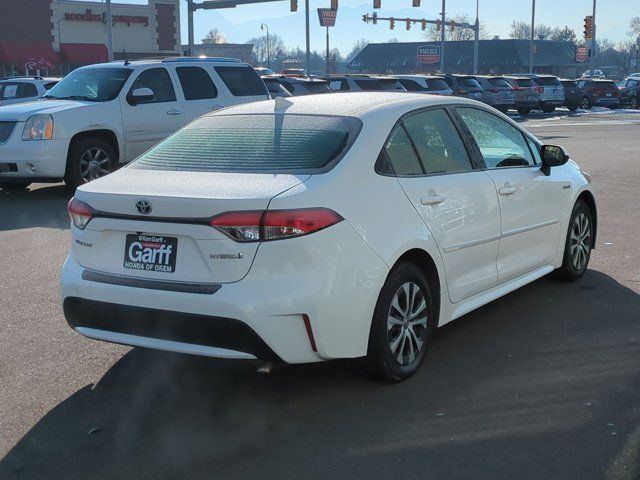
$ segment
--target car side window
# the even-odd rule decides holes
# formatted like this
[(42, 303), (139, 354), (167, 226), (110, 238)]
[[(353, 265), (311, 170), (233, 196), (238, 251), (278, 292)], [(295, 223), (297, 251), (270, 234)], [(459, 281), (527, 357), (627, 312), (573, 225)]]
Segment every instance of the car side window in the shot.
[(176, 101), (175, 91), (170, 77), (168, 71), (164, 68), (154, 68), (143, 71), (134, 82), (130, 90), (130, 93), (139, 88), (148, 88), (152, 91), (154, 95), (153, 99), (140, 102), (140, 104), (147, 103), (159, 103)]
[(585, 81), (579, 81), (577, 85), (578, 85), (578, 87), (582, 89), (582, 87), (583, 89), (585, 85)]
[(635, 80), (629, 80), (627, 84), (627, 87), (632, 88), (634, 88), (638, 86), (638, 82)]
[(419, 176), (424, 174), (422, 167), (409, 138), (403, 126), (400, 124), (395, 127), (384, 146), (379, 163), (385, 164), (391, 167), (392, 172), (387, 168), (376, 168), (381, 173), (393, 174), (401, 176), (410, 176), (415, 175)]
[(411, 115), (403, 120), (404, 126), (418, 153), (426, 174), (439, 174), (468, 171), (474, 169), (463, 142), (451, 120), (444, 109), (434, 109)]
[(223, 66), (218, 66), (213, 68), (227, 87), (233, 96), (258, 96), (267, 95), (266, 87), (257, 72), (251, 67)]
[(519, 130), (505, 121), (492, 114), (476, 108), (457, 108), (457, 111), (470, 131), (485, 161), (487, 168), (503, 168), (535, 165), (534, 160), (523, 135)]
[(24, 98), (37, 97), (38, 95), (37, 87), (30, 83), (21, 83), (18, 87), (17, 98)]
[(218, 97), (218, 92), (210, 76), (203, 68), (190, 66), (184, 67), (177, 67), (176, 72), (179, 79), (182, 90), (184, 94), (185, 100), (191, 100), (212, 99)]

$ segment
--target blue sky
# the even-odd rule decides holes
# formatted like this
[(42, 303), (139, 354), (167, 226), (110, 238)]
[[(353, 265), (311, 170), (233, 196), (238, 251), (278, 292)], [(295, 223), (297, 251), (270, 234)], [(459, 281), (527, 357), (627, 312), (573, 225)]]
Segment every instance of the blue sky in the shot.
[[(252, 37), (261, 35), (260, 23), (265, 21), (271, 32), (283, 37), (287, 45), (304, 49), (304, 0), (299, 0), (299, 11), (294, 14), (289, 11), (289, 0), (284, 0), (215, 11), (197, 11), (195, 15), (195, 34), (196, 44), (212, 28), (217, 27), (226, 37), (228, 42), (241, 43)], [(372, 42), (382, 42), (394, 37), (401, 41), (421, 41), (421, 30), (415, 27), (408, 33), (401, 24), (391, 32), (385, 24), (367, 25), (359, 20), (362, 14), (373, 12), (371, 0), (340, 0), (336, 27), (331, 30), (332, 45), (337, 47), (344, 53), (348, 53), (355, 41), (364, 38)], [(531, 0), (480, 0), (480, 18), (487, 26), (491, 34), (507, 39), (512, 20), (531, 22)], [(581, 38), (584, 16), (592, 14), (592, 0), (536, 0), (536, 23), (542, 23), (552, 26), (571, 26)], [(606, 37), (615, 42), (622, 40), (626, 37), (630, 17), (640, 14), (640, 0), (599, 0), (597, 15), (598, 36)], [(441, 0), (422, 0), (421, 8), (411, 8), (412, 0), (382, 0), (383, 10), (378, 15), (423, 18), (435, 18), (440, 11)], [(324, 30), (318, 26), (316, 8), (329, 6), (331, 0), (310, 0), (311, 38), (312, 49), (323, 50), (325, 40)], [(447, 0), (447, 13), (452, 15), (466, 13), (475, 18), (475, 0)], [(186, 0), (181, 2), (181, 31), (183, 43), (187, 43)], [(146, 3), (146, 0), (119, 0), (124, 3)]]

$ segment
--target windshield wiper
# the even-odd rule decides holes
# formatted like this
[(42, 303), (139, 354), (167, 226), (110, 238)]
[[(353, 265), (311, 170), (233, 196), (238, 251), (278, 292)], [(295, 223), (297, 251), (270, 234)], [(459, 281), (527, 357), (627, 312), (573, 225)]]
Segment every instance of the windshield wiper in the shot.
[(54, 98), (62, 100), (74, 100), (95, 101), (100, 101), (98, 99), (79, 95), (70, 95), (72, 96), (60, 97), (54, 97)]

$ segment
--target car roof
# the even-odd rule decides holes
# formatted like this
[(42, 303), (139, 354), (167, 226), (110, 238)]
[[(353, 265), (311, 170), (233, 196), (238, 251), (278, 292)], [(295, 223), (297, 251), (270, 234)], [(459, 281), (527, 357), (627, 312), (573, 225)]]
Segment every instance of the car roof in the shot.
[[(377, 112), (394, 113), (407, 111), (432, 106), (455, 104), (464, 104), (479, 105), (476, 101), (455, 97), (443, 97), (403, 92), (385, 91), (387, 92), (364, 92), (330, 93), (319, 96), (304, 96), (287, 98), (282, 111), (292, 114), (329, 115), (336, 116), (360, 116)], [(272, 114), (277, 106), (273, 100), (268, 100), (238, 105), (219, 110), (208, 115), (251, 114)]]
[(137, 67), (150, 65), (169, 64), (208, 64), (210, 63), (218, 65), (239, 66), (250, 66), (236, 58), (216, 57), (206, 57), (175, 57), (152, 59), (128, 60), (121, 60), (105, 63), (99, 63), (80, 67), (81, 69), (92, 68), (112, 68), (116, 66), (123, 66), (133, 69)]

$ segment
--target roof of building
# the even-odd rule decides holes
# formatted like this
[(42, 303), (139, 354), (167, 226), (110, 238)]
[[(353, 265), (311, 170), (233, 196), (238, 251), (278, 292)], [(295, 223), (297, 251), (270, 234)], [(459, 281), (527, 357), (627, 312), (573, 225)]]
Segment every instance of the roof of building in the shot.
[[(374, 72), (401, 71), (415, 68), (417, 64), (417, 48), (423, 46), (438, 46), (439, 42), (426, 42), (388, 43), (372, 43), (366, 46), (346, 67), (351, 70)], [(530, 40), (504, 39), (506, 40), (480, 40), (479, 45), (479, 68), (498, 68), (505, 70), (516, 69), (523, 65), (529, 65)], [(573, 43), (562, 41), (536, 41), (537, 52), (534, 57), (534, 66), (580, 65), (575, 59), (576, 48)], [(445, 43), (445, 71), (467, 71), (468, 65), (473, 65), (473, 41), (450, 41)], [(420, 64), (424, 68), (439, 69), (439, 62), (430, 65)]]

